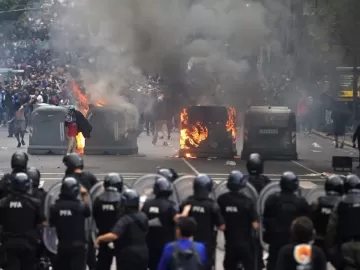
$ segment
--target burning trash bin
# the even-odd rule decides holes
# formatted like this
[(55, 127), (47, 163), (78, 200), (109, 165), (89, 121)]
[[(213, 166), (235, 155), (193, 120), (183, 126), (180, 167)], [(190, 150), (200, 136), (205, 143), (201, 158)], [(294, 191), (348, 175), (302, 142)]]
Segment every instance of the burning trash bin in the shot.
[(121, 106), (102, 106), (92, 107), (87, 114), (87, 118), (92, 128), (91, 137), (85, 141), (84, 153), (92, 155), (124, 155), (137, 154), (138, 152), (137, 138), (138, 120), (138, 111), (132, 104), (125, 104)]
[(29, 130), (29, 141), (27, 153), (37, 155), (49, 154), (62, 155), (66, 154), (67, 146), (67, 141), (65, 136), (64, 125), (64, 120), (67, 112), (67, 108), (51, 105), (45, 105), (37, 108), (32, 112), (31, 117), (31, 122), (32, 124)]
[(245, 115), (243, 133), (243, 147), (241, 157), (243, 159), (247, 159), (251, 153), (259, 153), (263, 158), (268, 159), (296, 160), (298, 156), (296, 144), (296, 116), (288, 107), (283, 107), (253, 106), (247, 111)]
[(236, 112), (234, 108), (222, 106), (190, 106), (181, 110), (180, 121), (180, 147), (179, 156), (182, 157), (192, 158), (197, 157), (213, 157), (232, 158), (237, 154), (236, 145)]

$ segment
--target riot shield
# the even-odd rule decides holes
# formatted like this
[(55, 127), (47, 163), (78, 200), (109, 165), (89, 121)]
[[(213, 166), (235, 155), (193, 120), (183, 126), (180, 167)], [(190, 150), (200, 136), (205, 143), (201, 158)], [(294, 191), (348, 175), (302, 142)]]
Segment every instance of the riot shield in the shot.
[(318, 186), (306, 192), (306, 194), (304, 196), (305, 198), (308, 202), (310, 204), (317, 202), (318, 198), (319, 198), (326, 195), (325, 192), (324, 187), (322, 187)]
[[(45, 199), (44, 206), (44, 213), (46, 218), (49, 219), (51, 206), (55, 204), (56, 200), (59, 198), (62, 182), (63, 181), (59, 181), (50, 188)], [(57, 241), (58, 241), (55, 228), (47, 227), (45, 227), (43, 233), (43, 239), (45, 247), (52, 253), (55, 254), (57, 253)], [(89, 236), (92, 231), (93, 226), (93, 222), (92, 217), (91, 217), (87, 219), (85, 223), (85, 227), (86, 235)], [(91, 198), (89, 195), (89, 204), (90, 208), (92, 207)], [(81, 199), (80, 196), (79, 199)]]
[[(136, 180), (134, 184), (132, 185), (132, 189), (136, 190), (140, 195), (141, 206), (140, 207), (144, 204), (147, 199), (151, 199), (155, 197), (153, 193), (153, 186), (156, 178), (159, 177), (163, 177), (163, 176), (156, 174), (148, 174), (143, 176)], [(170, 197), (170, 201), (171, 200), (177, 204), (179, 203), (178, 199), (175, 189), (173, 193)]]
[[(93, 186), (90, 191), (89, 194), (92, 202), (95, 202), (95, 199), (104, 192), (104, 186), (103, 188), (104, 181), (98, 181), (98, 183)], [(123, 189), (124, 190), (130, 189), (129, 188), (128, 186), (124, 184)]]
[[(247, 183), (246, 187), (243, 189), (239, 191), (254, 201), (255, 206), (258, 198), (258, 194), (255, 188), (249, 183)], [(219, 185), (215, 188), (214, 193), (216, 198), (217, 198), (221, 195), (229, 191), (226, 185), (226, 180)], [(217, 238), (217, 247), (220, 251), (225, 249), (225, 244), (224, 233), (220, 231), (218, 231)]]
[[(264, 188), (259, 195), (257, 203), (257, 210), (259, 214), (261, 219), (260, 226), (260, 237), (261, 243), (264, 249), (268, 251), (268, 246), (263, 240), (263, 231), (264, 231), (262, 218), (265, 207), (265, 204), (268, 198), (273, 195), (281, 191), (278, 181), (271, 183), (264, 187)], [(299, 192), (298, 193), (299, 195), (303, 194), (303, 192), (302, 188), (299, 188)]]

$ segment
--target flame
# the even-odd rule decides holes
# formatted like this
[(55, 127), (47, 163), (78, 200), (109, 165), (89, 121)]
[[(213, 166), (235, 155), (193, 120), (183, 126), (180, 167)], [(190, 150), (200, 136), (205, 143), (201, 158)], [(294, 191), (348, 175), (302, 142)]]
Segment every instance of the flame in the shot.
[[(85, 117), (89, 109), (88, 100), (85, 94), (82, 93), (80, 89), (76, 83), (74, 83), (72, 89), (75, 96), (79, 104), (78, 103), (78, 108), (81, 113), (82, 113)], [(85, 142), (85, 138), (81, 132), (79, 132), (76, 137), (77, 146), (77, 150), (80, 155), (84, 154)]]
[(187, 158), (196, 158), (196, 156), (195, 156), (190, 153), (186, 153), (185, 156)]
[(208, 129), (204, 124), (199, 121), (196, 122), (195, 125), (188, 124), (188, 112), (186, 108), (184, 108), (181, 113), (180, 116), (181, 123), (180, 138), (180, 149), (190, 149), (190, 147), (199, 147), (202, 141), (204, 141), (208, 136)]
[(236, 112), (235, 108), (231, 107), (229, 107), (228, 110), (228, 119), (226, 124), (226, 128), (229, 133), (230, 131), (233, 139), (233, 142), (236, 142)]
[(98, 107), (104, 107), (106, 104), (107, 103), (103, 100), (98, 100), (95, 105)]

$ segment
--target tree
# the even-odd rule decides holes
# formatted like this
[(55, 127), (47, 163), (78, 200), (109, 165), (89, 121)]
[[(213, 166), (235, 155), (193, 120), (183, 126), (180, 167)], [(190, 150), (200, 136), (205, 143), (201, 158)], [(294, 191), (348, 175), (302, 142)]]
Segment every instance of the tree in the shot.
[(3, 20), (10, 21), (14, 21), (19, 19), (21, 15), (23, 15), (27, 8), (30, 2), (29, 0), (0, 0), (0, 21), (5, 21)]

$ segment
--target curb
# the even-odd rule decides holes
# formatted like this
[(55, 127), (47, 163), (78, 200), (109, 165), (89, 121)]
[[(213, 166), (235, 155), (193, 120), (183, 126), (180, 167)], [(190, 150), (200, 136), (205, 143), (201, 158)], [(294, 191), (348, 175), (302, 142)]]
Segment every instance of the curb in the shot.
[[(312, 129), (311, 132), (312, 133), (318, 136), (329, 140), (334, 141), (334, 138), (331, 136), (327, 136), (325, 133)], [(345, 145), (349, 147), (353, 147), (353, 146), (352, 142), (346, 141), (345, 139), (344, 144)]]

